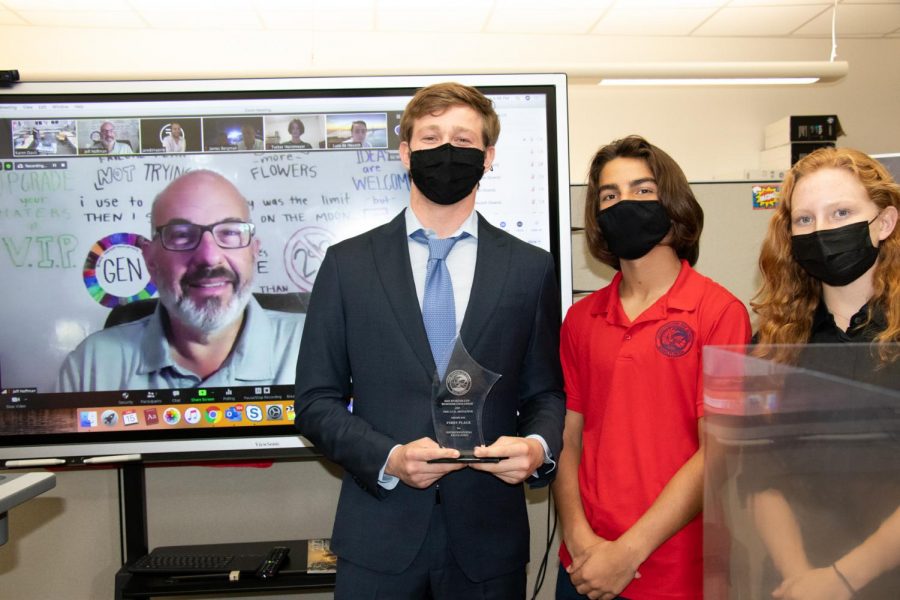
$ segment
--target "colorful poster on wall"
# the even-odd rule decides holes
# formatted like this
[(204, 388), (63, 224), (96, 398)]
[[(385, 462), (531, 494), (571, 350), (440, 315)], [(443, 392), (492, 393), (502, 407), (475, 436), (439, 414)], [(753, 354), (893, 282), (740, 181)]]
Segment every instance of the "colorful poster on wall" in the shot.
[(780, 184), (761, 184), (752, 186), (752, 209), (757, 210), (773, 209), (777, 206), (780, 196)]

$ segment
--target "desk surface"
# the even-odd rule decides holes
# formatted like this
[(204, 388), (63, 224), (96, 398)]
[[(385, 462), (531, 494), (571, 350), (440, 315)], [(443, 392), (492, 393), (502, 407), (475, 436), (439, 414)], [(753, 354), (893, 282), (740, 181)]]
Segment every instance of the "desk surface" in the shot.
[(307, 554), (307, 540), (289, 540), (194, 546), (186, 546), (184, 550), (199, 553), (263, 554), (273, 546), (286, 546), (290, 548), (289, 558), (276, 576), (268, 580), (256, 579), (252, 573), (242, 573), (238, 581), (229, 581), (227, 575), (214, 575), (200, 579), (169, 580), (170, 574), (131, 573), (125, 564), (116, 575), (115, 588), (115, 599), (137, 598), (197, 594), (222, 594), (255, 591), (278, 591), (328, 589), (334, 586), (335, 574), (306, 574)]

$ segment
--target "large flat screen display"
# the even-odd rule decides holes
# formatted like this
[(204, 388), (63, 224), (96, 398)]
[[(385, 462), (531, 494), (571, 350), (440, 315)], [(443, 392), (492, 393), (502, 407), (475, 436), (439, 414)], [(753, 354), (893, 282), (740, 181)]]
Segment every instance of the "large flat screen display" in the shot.
[[(0, 462), (53, 458), (79, 465), (85, 457), (138, 453), (145, 461), (224, 456), (276, 456), (311, 452), (310, 444), (293, 431), (293, 370), (308, 297), (327, 246), (387, 222), (406, 206), (411, 183), (398, 155), (400, 115), (416, 88), (452, 79), (481, 88), (494, 102), (502, 127), (493, 167), (480, 184), (476, 208), (494, 225), (555, 254), (564, 304), (571, 298), (566, 92), (564, 75), (499, 75), (139, 82), (26, 83), (0, 91), (0, 276), (4, 290), (0, 301)], [(140, 247), (150, 235), (150, 209), (157, 194), (180, 174), (199, 169), (213, 170), (229, 179), (247, 200), (261, 250), (252, 268), (252, 292), (270, 329), (266, 338), (244, 321), (242, 355), (228, 357), (233, 362), (254, 362), (267, 375), (245, 378), (238, 367), (189, 385), (132, 384), (158, 360), (166, 323), (152, 320), (159, 286), (149, 275)], [(105, 333), (106, 344), (80, 348), (86, 337)]]

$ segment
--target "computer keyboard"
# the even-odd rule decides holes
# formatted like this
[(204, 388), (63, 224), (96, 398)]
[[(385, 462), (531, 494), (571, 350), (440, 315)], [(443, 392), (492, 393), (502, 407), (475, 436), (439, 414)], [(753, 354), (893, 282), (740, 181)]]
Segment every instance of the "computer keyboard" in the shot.
[(234, 559), (234, 555), (183, 554), (173, 554), (151, 553), (142, 557), (129, 567), (130, 572), (182, 573), (225, 572), (229, 570)]

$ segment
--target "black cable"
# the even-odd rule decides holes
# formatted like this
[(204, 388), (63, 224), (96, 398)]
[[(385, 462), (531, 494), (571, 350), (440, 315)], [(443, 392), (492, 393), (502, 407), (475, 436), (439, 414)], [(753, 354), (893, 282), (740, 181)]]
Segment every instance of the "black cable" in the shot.
[[(547, 488), (548, 492), (548, 507), (546, 528), (548, 533), (545, 550), (539, 567), (537, 572), (532, 596), (530, 600), (536, 600), (538, 594), (544, 582), (547, 570), (549, 555), (558, 522), (555, 511), (553, 509), (553, 497), (548, 484)], [(551, 514), (553, 518), (552, 529), (551, 528)]]

